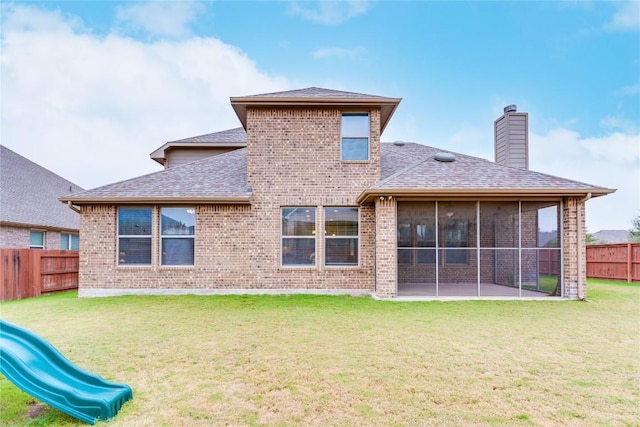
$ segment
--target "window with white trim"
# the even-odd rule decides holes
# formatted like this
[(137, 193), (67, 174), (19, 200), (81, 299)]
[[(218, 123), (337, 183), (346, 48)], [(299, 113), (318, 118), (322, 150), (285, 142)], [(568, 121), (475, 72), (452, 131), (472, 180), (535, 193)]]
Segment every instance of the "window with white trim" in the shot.
[(283, 207), (281, 210), (281, 262), (282, 266), (316, 266), (316, 208), (312, 207)]
[(189, 266), (194, 265), (194, 247), (195, 225), (195, 208), (191, 207), (163, 207), (160, 212), (161, 248), (161, 265), (185, 265)]
[(152, 231), (152, 207), (118, 207), (118, 265), (151, 265)]
[(324, 212), (324, 235), (325, 249), (324, 254), (325, 266), (357, 266), (359, 263), (359, 209), (355, 207), (325, 207)]
[(349, 161), (369, 161), (369, 142), (370, 136), (369, 113), (342, 113), (341, 132), (341, 159)]
[(31, 230), (30, 233), (30, 248), (35, 249), (44, 249), (45, 247), (45, 231)]
[(60, 235), (61, 241), (60, 248), (63, 250), (79, 250), (79, 235), (66, 233), (61, 233)]

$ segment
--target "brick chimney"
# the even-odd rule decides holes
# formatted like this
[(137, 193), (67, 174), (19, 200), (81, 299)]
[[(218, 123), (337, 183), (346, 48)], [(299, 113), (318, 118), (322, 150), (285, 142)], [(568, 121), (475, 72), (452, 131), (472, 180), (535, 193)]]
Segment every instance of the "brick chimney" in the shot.
[(527, 169), (529, 165), (528, 154), (528, 113), (518, 113), (516, 105), (510, 105), (504, 108), (504, 114), (494, 122), (495, 162), (504, 165)]

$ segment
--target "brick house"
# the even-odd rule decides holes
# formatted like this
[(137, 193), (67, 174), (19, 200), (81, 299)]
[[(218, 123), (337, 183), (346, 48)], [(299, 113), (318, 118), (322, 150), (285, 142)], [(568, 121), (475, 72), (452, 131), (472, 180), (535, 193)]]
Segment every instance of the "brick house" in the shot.
[(3, 146), (0, 146), (0, 248), (25, 248), (78, 250), (80, 215), (58, 202), (60, 197), (85, 190), (73, 183)]
[(93, 296), (154, 293), (328, 293), (371, 294), (379, 298), (447, 297), (490, 298), (585, 298), (584, 201), (615, 191), (528, 170), (527, 113), (518, 113), (512, 105), (494, 122), (496, 163), (415, 143), (381, 143), (381, 135), (402, 99), (312, 88), (229, 99), (243, 127), (166, 143), (150, 156), (166, 167), (162, 171), (61, 198), (81, 209), (81, 236), (80, 296)]

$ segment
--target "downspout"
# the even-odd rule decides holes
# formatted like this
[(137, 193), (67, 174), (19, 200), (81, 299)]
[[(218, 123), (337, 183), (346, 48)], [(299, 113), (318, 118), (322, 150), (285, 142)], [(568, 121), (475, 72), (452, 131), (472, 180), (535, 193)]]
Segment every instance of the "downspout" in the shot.
[[(585, 220), (586, 222), (586, 202), (592, 197), (592, 193), (588, 193), (587, 196), (580, 200), (576, 207), (577, 221), (577, 241), (578, 245), (577, 249), (578, 253), (577, 254), (578, 284), (577, 295), (578, 299), (585, 300), (586, 302), (586, 296), (584, 279), (582, 274), (583, 260), (582, 254), (584, 249), (586, 251), (585, 245), (586, 245), (584, 233), (582, 229), (582, 221), (580, 215), (580, 210), (581, 206), (584, 206)], [(584, 293), (584, 295), (580, 294)]]
[(71, 201), (68, 201), (67, 204), (70, 209), (80, 214), (81, 212), (81, 210), (77, 207), (73, 205)]

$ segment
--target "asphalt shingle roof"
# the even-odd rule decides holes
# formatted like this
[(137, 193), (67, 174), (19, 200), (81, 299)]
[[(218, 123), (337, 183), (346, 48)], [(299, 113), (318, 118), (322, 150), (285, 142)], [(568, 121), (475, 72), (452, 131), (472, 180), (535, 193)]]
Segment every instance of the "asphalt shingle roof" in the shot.
[(58, 198), (84, 189), (5, 147), (0, 145), (0, 222), (36, 227), (47, 227), (72, 230), (79, 230), (79, 215), (60, 202)]
[(169, 142), (172, 143), (205, 143), (213, 145), (219, 144), (238, 143), (247, 143), (247, 138), (246, 131), (241, 127), (213, 133), (187, 138)]
[(524, 169), (502, 165), (480, 158), (454, 153), (456, 161), (442, 162), (434, 159), (434, 155), (443, 151), (436, 148), (413, 143), (404, 143), (404, 145), (382, 144), (382, 179), (370, 188), (379, 189), (453, 190), (503, 190), (507, 189), (586, 190), (604, 190), (601, 187)]
[(205, 201), (219, 201), (223, 200), (248, 201), (252, 191), (247, 189), (246, 180), (246, 148), (241, 148), (227, 153), (210, 157), (157, 172), (67, 196), (64, 200), (82, 203), (116, 200), (126, 201), (145, 200), (190, 200), (199, 199)]
[[(439, 162), (433, 156), (443, 150), (414, 143), (382, 143), (381, 148), (381, 180), (365, 191), (373, 193), (387, 191), (391, 194), (399, 190), (411, 190), (422, 194), (465, 191), (469, 194), (493, 191), (497, 194), (504, 190), (523, 191), (533, 189), (551, 192), (606, 193), (611, 191), (604, 188), (536, 172), (497, 164), (480, 158), (454, 153), (456, 158), (454, 162)], [(125, 202), (144, 201), (198, 200), (213, 202), (248, 202), (252, 191), (247, 188), (246, 147), (161, 171), (65, 197), (77, 204), (117, 200)]]
[(342, 91), (313, 87), (308, 87), (308, 88), (286, 91), (253, 95), (242, 97), (243, 98), (321, 98), (336, 99), (340, 98), (345, 99), (385, 99), (385, 97), (374, 95)]

